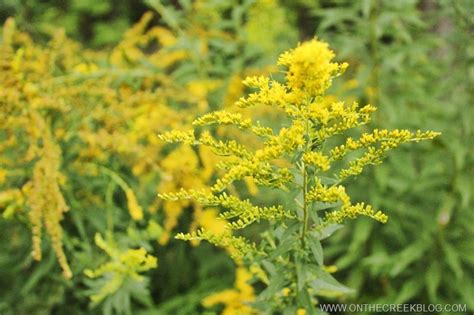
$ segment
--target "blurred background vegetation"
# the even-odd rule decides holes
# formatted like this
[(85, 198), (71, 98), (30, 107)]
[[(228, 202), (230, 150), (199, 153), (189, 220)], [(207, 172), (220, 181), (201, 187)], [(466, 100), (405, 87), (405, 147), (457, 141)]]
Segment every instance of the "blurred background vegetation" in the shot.
[[(8, 17), (14, 17), (18, 29), (32, 36), (31, 51), (51, 63), (41, 72), (27, 66), (19, 70), (33, 84), (45, 77), (61, 85), (66, 93), (49, 88), (44, 98), (55, 98), (65, 109), (47, 105), (38, 105), (62, 152), (61, 171), (67, 179), (62, 191), (69, 209), (62, 222), (64, 248), (74, 276), (71, 280), (64, 280), (48, 239), (43, 242), (43, 259), (36, 263), (31, 257), (31, 225), (26, 211), (18, 210), (28, 203), (7, 195), (7, 191), (21, 190), (32, 175), (35, 159), (19, 162), (20, 151), (31, 145), (25, 137), (28, 131), (10, 131), (21, 124), (1, 122), (0, 138), (5, 144), (12, 134), (17, 139), (11, 148), (0, 146), (0, 236), (0, 314), (82, 314), (90, 307), (90, 313), (187, 314), (220, 312), (222, 305), (206, 311), (200, 302), (208, 295), (234, 286), (235, 268), (225, 253), (204, 243), (197, 247), (162, 236), (207, 223), (195, 205), (180, 205), (177, 210), (156, 201), (156, 192), (162, 189), (167, 175), (193, 177), (193, 165), (204, 165), (207, 154), (183, 151), (176, 156), (150, 138), (169, 127), (186, 126), (197, 114), (227, 106), (240, 97), (244, 90), (240, 82), (245, 75), (271, 72), (278, 54), (301, 41), (316, 36), (328, 42), (339, 58), (350, 63), (347, 74), (334, 82), (331, 92), (346, 99), (376, 105), (379, 109), (372, 125), (388, 128), (429, 129), (442, 132), (442, 136), (434, 141), (402, 148), (392, 153), (380, 167), (368, 170), (348, 187), (355, 199), (366, 200), (390, 215), (389, 223), (382, 226), (364, 219), (352, 222), (325, 242), (325, 264), (337, 266), (336, 278), (357, 291), (356, 295), (339, 301), (363, 303), (463, 303), (474, 312), (474, 182), (473, 104), (474, 81), (474, 2), (467, 0), (418, 0), (382, 1), (307, 0), (177, 1), (1, 0), (0, 21), (3, 26)], [(146, 272), (147, 286), (137, 288), (131, 280), (95, 305), (88, 297), (103, 293), (103, 279), (89, 279), (82, 272), (108, 260), (108, 255), (93, 244), (96, 232), (126, 248), (141, 246), (158, 258), (158, 268)], [(26, 100), (12, 95), (16, 88), (5, 71), (0, 88), (11, 93), (0, 102), (2, 119), (22, 117), (32, 92), (22, 85)], [(127, 217), (130, 199), (126, 188), (132, 189), (145, 212), (145, 219), (137, 222)], [(13, 62), (19, 53), (7, 51), (5, 31), (2, 37), (2, 63)], [(107, 171), (87, 170), (70, 166), (75, 163), (88, 163), (105, 167)], [(148, 11), (154, 12), (140, 30), (128, 31)], [(184, 154), (196, 154), (176, 167), (168, 161)], [(161, 27), (158, 43), (148, 39), (153, 26)], [(168, 109), (153, 109), (153, 103), (165, 103)], [(68, 39), (58, 39), (58, 29), (64, 29)], [(104, 117), (95, 117), (93, 113), (103, 109)], [(85, 90), (103, 88), (97, 95)], [(125, 149), (114, 148), (122, 139)], [(105, 138), (110, 137), (110, 144), (99, 143)], [(179, 57), (179, 51), (186, 51), (186, 57)], [(109, 93), (118, 93), (111, 101)], [(100, 153), (86, 155), (94, 149)], [(166, 114), (172, 118), (158, 119)]]

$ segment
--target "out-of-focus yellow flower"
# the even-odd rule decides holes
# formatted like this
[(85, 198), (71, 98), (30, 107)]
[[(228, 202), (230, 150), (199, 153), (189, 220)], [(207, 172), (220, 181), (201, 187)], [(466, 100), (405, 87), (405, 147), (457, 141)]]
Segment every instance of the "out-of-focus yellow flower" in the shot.
[(80, 63), (75, 66), (73, 70), (76, 72), (83, 74), (87, 74), (92, 73), (98, 70), (99, 69), (97, 65), (93, 63)]
[(225, 233), (226, 229), (226, 220), (218, 217), (218, 210), (214, 208), (208, 208), (198, 212), (195, 216), (195, 220), (196, 224), (210, 231), (215, 234), (219, 235)]
[(299, 308), (296, 313), (296, 315), (306, 315), (306, 313), (307, 313), (305, 309), (301, 308)]
[(337, 272), (338, 269), (336, 265), (330, 265), (328, 266), (323, 266), (323, 268), (326, 272), (330, 273), (334, 273)]
[(169, 240), (172, 229), (177, 225), (178, 219), (183, 211), (184, 206), (187, 204), (179, 201), (165, 201), (163, 206), (163, 210), (166, 216), (166, 219), (164, 225), (164, 230), (160, 238), (159, 243), (163, 245), (167, 243)]
[(0, 169), (0, 184), (3, 184), (5, 181), (7, 177), (7, 171), (5, 169), (1, 168)]
[(208, 308), (218, 304), (224, 304), (224, 309), (222, 313), (224, 315), (244, 315), (257, 314), (256, 311), (246, 304), (251, 302), (255, 299), (254, 288), (247, 282), (252, 278), (250, 273), (243, 267), (239, 266), (236, 271), (236, 278), (234, 288), (215, 293), (205, 298), (202, 302), (203, 305)]
[(344, 84), (344, 88), (347, 89), (353, 89), (357, 88), (359, 84), (358, 80), (354, 79), (353, 79), (346, 81)]
[(143, 210), (141, 206), (139, 205), (133, 190), (127, 188), (126, 193), (127, 203), (129, 211), (130, 214), (133, 220), (139, 220), (143, 219)]

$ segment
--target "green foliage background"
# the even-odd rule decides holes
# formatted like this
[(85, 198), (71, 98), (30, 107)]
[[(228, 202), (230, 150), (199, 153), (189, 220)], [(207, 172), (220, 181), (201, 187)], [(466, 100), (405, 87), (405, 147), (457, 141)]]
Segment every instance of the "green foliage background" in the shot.
[[(328, 42), (336, 52), (339, 60), (349, 61), (349, 72), (332, 87), (332, 93), (375, 104), (379, 109), (374, 124), (390, 128), (430, 129), (442, 132), (442, 136), (434, 141), (399, 149), (391, 154), (385, 163), (376, 169), (370, 169), (349, 185), (349, 191), (356, 199), (367, 200), (390, 215), (389, 223), (382, 226), (364, 219), (351, 223), (325, 242), (325, 264), (338, 266), (337, 278), (343, 283), (358, 291), (349, 301), (360, 303), (465, 303), (474, 312), (474, 197), (473, 101), (474, 91), (474, 2), (466, 0), (341, 1), (283, 0), (266, 27), (255, 28), (231, 42), (215, 42), (208, 60), (200, 60), (201, 68), (196, 73), (225, 80), (249, 67), (260, 68), (273, 63), (280, 52), (291, 47), (298, 41), (316, 36)], [(185, 24), (187, 16), (183, 13), (188, 1), (77, 1), (3, 0), (0, 10), (0, 23), (13, 15), (20, 27), (34, 36), (35, 40), (43, 41), (54, 28), (63, 27), (69, 36), (92, 48), (102, 48), (115, 44), (122, 36), (123, 32), (147, 10), (156, 9), (161, 17), (154, 20), (155, 24), (168, 25)], [(0, 219), (0, 314), (82, 314), (89, 304), (87, 297), (89, 288), (81, 276), (66, 282), (57, 270), (54, 254), (46, 255), (41, 263), (32, 263), (29, 227), (26, 223)], [(209, 293), (233, 286), (233, 265), (225, 254), (204, 243), (195, 248), (181, 242), (171, 241), (166, 247), (152, 246), (159, 260), (159, 268), (149, 273), (150, 299), (132, 306), (135, 314), (192, 314), (205, 312), (199, 302)], [(241, 34), (249, 8), (254, 1), (233, 1), (223, 8), (221, 1), (204, 1), (220, 15), (220, 21), (211, 27)], [(87, 267), (92, 241), (78, 238), (71, 222), (66, 222), (65, 230), (71, 229), (65, 242), (84, 249), (70, 254)], [(211, 108), (221, 107), (223, 91), (218, 91), (209, 98)], [(123, 239), (129, 237), (126, 226), (120, 227)], [(182, 43), (192, 43), (193, 39), (183, 34)], [(101, 313), (106, 309), (94, 308), (91, 312)], [(179, 224), (186, 225), (186, 218)]]

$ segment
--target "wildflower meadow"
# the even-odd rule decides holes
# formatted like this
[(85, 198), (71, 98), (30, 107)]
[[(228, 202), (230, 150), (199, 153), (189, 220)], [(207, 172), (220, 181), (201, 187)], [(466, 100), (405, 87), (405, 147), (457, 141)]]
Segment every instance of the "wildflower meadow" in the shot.
[(468, 314), (474, 313), (474, 104), (474, 1), (466, 0), (293, 0), (169, 0), (121, 1), (103, 0), (25, 1), (3, 0), (0, 9), (0, 315), (53, 314), (223, 315), (278, 314), (284, 315), (405, 313)]

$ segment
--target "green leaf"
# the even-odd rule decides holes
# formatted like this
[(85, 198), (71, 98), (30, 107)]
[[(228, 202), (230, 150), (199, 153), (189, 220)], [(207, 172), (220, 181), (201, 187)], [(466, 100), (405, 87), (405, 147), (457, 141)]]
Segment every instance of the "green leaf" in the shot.
[(454, 247), (451, 246), (448, 242), (444, 241), (441, 243), (443, 251), (445, 255), (445, 260), (448, 265), (453, 272), (454, 272), (455, 276), (457, 279), (461, 279), (463, 275), (463, 272), (459, 254)]
[(146, 0), (145, 3), (154, 9), (160, 14), (163, 21), (169, 26), (175, 30), (179, 28), (179, 21), (181, 17), (181, 13), (170, 6), (166, 6), (162, 4), (160, 0)]
[(307, 314), (312, 315), (316, 314), (316, 310), (311, 300), (311, 298), (307, 290), (306, 289), (304, 290), (298, 291), (297, 300), (298, 300), (298, 304), (302, 306), (302, 308), (304, 308), (307, 313)]
[(343, 225), (335, 223), (333, 224), (331, 224), (325, 227), (320, 230), (316, 230), (315, 232), (317, 235), (319, 240), (322, 240), (327, 238), (330, 236), (336, 231), (342, 228), (343, 226)]
[(323, 266), (323, 257), (324, 259), (323, 253), (323, 249), (321, 243), (316, 236), (312, 236), (313, 232), (307, 238), (311, 251), (318, 265)]
[(324, 185), (332, 185), (338, 182), (339, 180), (335, 178), (331, 177), (323, 176), (317, 176), (317, 177), (321, 182)]
[(296, 314), (297, 310), (297, 307), (295, 306), (290, 306), (286, 307), (283, 311), (283, 315), (292, 315)]
[(266, 260), (262, 260), (261, 263), (262, 265), (269, 274), (272, 275), (275, 273), (276, 273), (276, 269), (273, 263), (270, 262)]
[(458, 191), (461, 197), (461, 209), (466, 209), (469, 205), (471, 200), (473, 189), (473, 185), (472, 180), (470, 177), (469, 179), (467, 175), (459, 175), (456, 180), (455, 183), (456, 190)]
[(405, 270), (408, 266), (422, 257), (426, 249), (426, 246), (424, 242), (418, 242), (406, 248), (399, 254), (394, 258), (395, 262), (390, 272), (390, 276), (395, 277)]
[(437, 261), (433, 261), (433, 262), (429, 267), (425, 275), (425, 280), (430, 301), (437, 301), (437, 290), (441, 282), (441, 275), (442, 271), (440, 267), (440, 265)]
[(317, 295), (321, 296), (330, 297), (338, 297), (346, 295), (354, 294), (355, 292), (354, 290), (345, 286), (340, 283), (333, 277), (328, 273), (320, 269), (313, 268), (316, 274), (316, 280), (311, 281), (311, 286)]
[(470, 309), (474, 309), (474, 299), (472, 298), (474, 295), (474, 286), (472, 283), (472, 279), (468, 279), (464, 278), (462, 282), (459, 283), (456, 287), (458, 293), (461, 298), (462, 299), (458, 302), (467, 304), (468, 308)]
[(271, 277), (270, 282), (267, 288), (259, 295), (259, 299), (269, 299), (273, 297), (276, 293), (281, 291), (287, 284), (284, 271), (280, 269)]
[(283, 255), (289, 251), (297, 240), (298, 239), (294, 236), (291, 237), (283, 240), (277, 248), (270, 254), (268, 258), (271, 260)]
[(283, 240), (290, 238), (290, 236), (301, 228), (301, 224), (299, 221), (295, 220), (295, 221), (291, 223), (288, 227), (283, 233), (281, 237)]
[(415, 297), (418, 292), (422, 289), (423, 285), (423, 281), (419, 281), (421, 280), (415, 278), (404, 283), (404, 284), (401, 290), (397, 296), (394, 302), (394, 303), (399, 304), (405, 303), (407, 302), (414, 297)]
[(318, 211), (325, 210), (338, 207), (342, 205), (342, 203), (341, 202), (331, 203), (318, 202), (314, 202), (312, 206), (312, 210), (314, 211)]
[(47, 258), (42, 261), (36, 265), (32, 274), (28, 277), (28, 281), (23, 285), (19, 293), (23, 296), (27, 296), (34, 287), (37, 286), (40, 281), (49, 274), (53, 268), (55, 263), (55, 257), (52, 250)]
[(371, 10), (372, 2), (372, 0), (363, 0), (361, 1), (362, 13), (365, 18), (368, 18), (370, 14)]
[(306, 268), (304, 262), (303, 262), (299, 259), (297, 259), (296, 262), (296, 269), (297, 281), (297, 285), (298, 291), (302, 290), (305, 284), (306, 278)]

